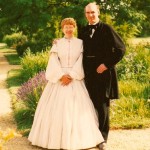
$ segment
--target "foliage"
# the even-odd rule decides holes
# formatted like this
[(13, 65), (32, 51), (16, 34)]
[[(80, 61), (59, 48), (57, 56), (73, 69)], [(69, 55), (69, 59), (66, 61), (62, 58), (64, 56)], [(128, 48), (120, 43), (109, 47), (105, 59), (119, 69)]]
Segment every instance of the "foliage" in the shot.
[(140, 32), (137, 28), (137, 26), (130, 24), (126, 22), (125, 22), (120, 25), (119, 26), (115, 25), (114, 26), (114, 27), (118, 33), (119, 33), (125, 43), (128, 44), (128, 39), (133, 37), (139, 33)]
[[(117, 68), (119, 80), (129, 80), (134, 79), (140, 82), (145, 82), (149, 81), (150, 73), (150, 44), (148, 43), (142, 43), (135, 46), (133, 45), (127, 47), (127, 51), (124, 58), (123, 59), (117, 66)], [(28, 51), (25, 56), (21, 59), (22, 71), (23, 76), (24, 74), (25, 81), (32, 77), (39, 72), (46, 69), (46, 67), (48, 60), (48, 51), (40, 53), (34, 54), (30, 53), (30, 51)]]
[(53, 38), (50, 31), (48, 29), (44, 31), (43, 30), (39, 31), (35, 34), (33, 35), (32, 39), (31, 39), (24, 43), (20, 44), (16, 47), (17, 52), (19, 56), (23, 56), (24, 54), (27, 50), (28, 49), (30, 49), (31, 52), (35, 54), (35, 53), (43, 51), (47, 51), (46, 50), (49, 46), (51, 44), (50, 41), (52, 41), (52, 37)]
[(135, 79), (138, 81), (143, 82), (148, 82), (150, 79), (150, 43), (142, 44), (142, 43), (135, 46), (132, 46), (134, 45), (128, 47), (127, 52), (125, 56), (121, 62), (117, 65), (118, 75), (120, 80), (124, 80)]
[(10, 35), (6, 35), (3, 40), (3, 42), (4, 42), (10, 47), (16, 48), (17, 45), (21, 45), (27, 41), (27, 37), (26, 36), (21, 33), (23, 32), (18, 32), (20, 33), (14, 33)]
[(142, 22), (142, 32), (138, 35), (141, 36), (149, 36), (150, 35), (150, 31), (149, 33), (150, 29), (150, 22), (149, 24), (150, 16), (150, 12), (149, 14), (150, 8), (150, 0), (143, 0), (145, 1), (137, 0), (132, 0), (131, 5), (133, 7), (140, 12), (144, 13), (146, 17), (145, 21)]
[(149, 122), (150, 114), (150, 105), (149, 100), (150, 94), (149, 96), (150, 90), (150, 83), (149, 85), (150, 77), (150, 44), (148, 43), (140, 43), (142, 44), (135, 45), (131, 45), (127, 48), (127, 52), (125, 57), (124, 58), (117, 66), (119, 78), (120, 96), (120, 100), (112, 102), (111, 109), (111, 127), (114, 128), (138, 128), (149, 127), (150, 125), (150, 120)]
[(34, 54), (30, 52), (30, 50), (27, 51), (27, 52), (21, 60), (22, 72), (22, 76), (23, 74), (24, 81), (26, 81), (30, 78), (35, 77), (33, 76), (40, 72), (46, 70), (46, 68), (49, 56), (49, 52), (47, 51), (39, 53)]
[(111, 127), (114, 128), (126, 128), (124, 129), (138, 128), (149, 127), (150, 125), (150, 120), (149, 122), (150, 116), (150, 106), (149, 102), (144, 99), (141, 99), (137, 97), (136, 98), (130, 97), (121, 97), (121, 99), (117, 101), (113, 101), (111, 105), (111, 119), (110, 117), (111, 123)]
[[(41, 45), (41, 51), (45, 49), (51, 42), (53, 38), (61, 36), (60, 29), (60, 22), (63, 18), (68, 17), (74, 17), (77, 21), (78, 29), (79, 34), (83, 26), (87, 23), (84, 14), (84, 9), (85, 5), (89, 2), (93, 2), (93, 0), (83, 0), (85, 1), (77, 0), (69, 0), (65, 1), (59, 0), (33, 0), (35, 1), (29, 0), (7, 0), (5, 1), (0, 1), (0, 6), (1, 10), (0, 17), (0, 22), (1, 28), (0, 30), (2, 35), (10, 34), (16, 32), (21, 32), (27, 36), (29, 42), (34, 42)], [(130, 36), (137, 35), (142, 29), (141, 25), (145, 18), (144, 11), (140, 11), (134, 7), (130, 7), (133, 5), (132, 0), (115, 0), (117, 1), (110, 0), (105, 3), (105, 0), (103, 1), (96, 0), (97, 3), (101, 5), (101, 13), (102, 19), (104, 15), (108, 15), (112, 17), (114, 27), (117, 27), (118, 31), (120, 35), (126, 38)], [(140, 3), (139, 1), (137, 5)], [(14, 10), (15, 7), (15, 12)], [(103, 20), (106, 21), (108, 20)], [(31, 50), (32, 52), (32, 47)]]
[(12, 70), (8, 72), (7, 83), (9, 88), (12, 87), (16, 88), (20, 86), (23, 82), (23, 78), (21, 73), (21, 69), (12, 69)]
[[(110, 0), (106, 2), (105, 1), (101, 2), (102, 1), (97, 0), (97, 4), (100, 4), (101, 7), (100, 12), (101, 10), (100, 19), (103, 20), (105, 22), (110, 24), (110, 22), (107, 20), (108, 16), (111, 16), (112, 21), (111, 21), (111, 25), (113, 25), (115, 29), (116, 27), (118, 32), (124, 39), (131, 37), (132, 37), (136, 35), (141, 31), (142, 27), (141, 25), (143, 21), (144, 21), (146, 17), (142, 12), (138, 12), (138, 11), (134, 9), (134, 7), (131, 8), (131, 1), (129, 0), (127, 2), (124, 0), (115, 0), (117, 1)], [(83, 25), (85, 25), (87, 22), (84, 16), (84, 8), (87, 4), (89, 2), (94, 2), (91, 0), (88, 0), (84, 1), (73, 1), (75, 2), (68, 1), (68, 3), (64, 6), (58, 7), (58, 14), (64, 18), (65, 17), (69, 17), (69, 16), (74, 18), (77, 20), (78, 26), (79, 34), (82, 29)]]
[[(15, 0), (17, 1), (11, 0), (7, 0), (4, 2), (5, 1), (0, 1), (1, 13), (1, 22), (0, 20), (1, 25), (3, 25), (7, 22), (7, 26), (2, 29), (5, 31), (8, 29), (7, 33), (8, 32), (11, 32), (12, 28), (12, 26), (15, 30), (24, 32), (23, 33), (23, 34), (30, 35), (34, 33), (40, 28), (44, 26), (46, 26), (48, 19), (49, 21), (50, 15), (47, 11), (48, 11), (47, 1), (43, 0), (33, 0), (35, 1), (29, 0)], [(15, 7), (15, 12), (14, 10)]]
[(121, 97), (130, 97), (135, 98), (148, 100), (150, 95), (149, 94), (150, 90), (150, 86), (148, 82), (142, 83), (143, 82), (138, 82), (135, 80), (123, 80), (119, 81), (119, 83), (120, 93)]
[[(56, 11), (53, 5), (49, 4), (49, 0), (33, 0), (35, 1), (29, 0), (17, 0), (15, 1), (11, 0), (7, 0), (5, 1), (0, 1), (0, 6), (1, 10), (0, 17), (0, 22), (1, 28), (0, 30), (2, 35), (10, 34), (16, 32), (21, 32), (25, 35), (27, 36), (29, 44), (30, 43), (35, 43), (41, 47), (42, 47), (40, 51), (44, 50), (45, 46), (49, 45), (50, 41), (54, 38), (55, 30), (56, 30), (54, 26), (55, 26), (57, 16), (56, 16), (52, 14), (56, 14)], [(18, 46), (21, 49), (20, 47), (27, 48), (23, 45), (22, 44)], [(31, 45), (31, 49), (32, 51), (32, 47)], [(22, 50), (25, 51), (26, 49)], [(15, 7), (15, 12), (14, 10)]]
[(21, 57), (22, 57), (30, 46), (30, 43), (29, 42), (25, 42), (25, 43), (18, 45), (17, 44), (16, 50), (17, 54)]
[(20, 65), (20, 57), (16, 54), (6, 54), (5, 56), (9, 62), (9, 64), (14, 65)]
[[(43, 43), (41, 42), (38, 43), (37, 41), (29, 41), (21, 45), (18, 45), (16, 48), (16, 52), (17, 50), (18, 55), (22, 57), (26, 52), (30, 49), (31, 52), (35, 54), (37, 52), (41, 52), (39, 51), (43, 50)], [(45, 46), (45, 48), (44, 51), (46, 48)]]
[[(17, 94), (17, 100), (19, 107), (16, 106), (15, 113), (15, 117), (19, 126), (27, 126), (25, 127), (30, 128), (32, 124), (33, 120), (33, 119), (37, 105), (37, 104), (39, 100), (43, 90), (47, 82), (46, 78), (45, 77), (45, 72), (40, 72), (40, 73), (36, 75), (23, 84), (22, 85), (18, 90)], [(22, 102), (19, 102), (20, 101)]]

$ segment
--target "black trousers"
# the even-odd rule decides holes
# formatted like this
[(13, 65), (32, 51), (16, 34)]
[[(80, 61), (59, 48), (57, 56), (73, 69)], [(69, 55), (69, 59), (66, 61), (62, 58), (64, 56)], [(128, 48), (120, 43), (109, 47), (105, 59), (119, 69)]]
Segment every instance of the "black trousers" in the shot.
[(98, 77), (98, 78), (92, 74), (90, 76), (86, 76), (85, 80), (85, 84), (91, 99), (93, 103), (96, 110), (97, 110), (99, 122), (99, 128), (102, 134), (105, 141), (107, 142), (108, 135), (109, 131), (109, 113), (110, 99), (106, 98), (106, 93), (105, 82), (101, 79), (100, 78), (102, 77)]

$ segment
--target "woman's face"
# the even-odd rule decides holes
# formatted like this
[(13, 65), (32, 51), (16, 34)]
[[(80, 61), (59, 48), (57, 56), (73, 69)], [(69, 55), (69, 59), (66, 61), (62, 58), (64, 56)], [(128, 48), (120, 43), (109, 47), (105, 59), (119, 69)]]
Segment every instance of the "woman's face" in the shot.
[(64, 26), (62, 30), (66, 38), (67, 37), (72, 37), (74, 35), (75, 27), (72, 25), (64, 25)]

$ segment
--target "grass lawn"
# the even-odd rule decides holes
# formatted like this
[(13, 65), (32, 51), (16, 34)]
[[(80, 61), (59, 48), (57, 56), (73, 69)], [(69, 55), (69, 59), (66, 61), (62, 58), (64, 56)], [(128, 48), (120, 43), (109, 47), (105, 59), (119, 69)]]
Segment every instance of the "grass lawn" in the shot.
[(144, 43), (150, 42), (150, 37), (143, 37), (145, 38), (140, 37), (139, 38), (135, 38), (129, 39), (129, 43), (137, 45), (135, 44)]
[(13, 69), (8, 72), (8, 76), (7, 81), (9, 89), (11, 87), (19, 87), (20, 86), (22, 82), (21, 73), (20, 69)]
[(5, 56), (7, 59), (9, 63), (9, 64), (14, 65), (20, 65), (20, 58), (17, 53), (13, 53), (9, 54), (6, 54)]
[(6, 44), (4, 43), (0, 43), (0, 52), (4, 53), (4, 54), (8, 61), (10, 65), (20, 65), (20, 58), (17, 53), (15, 49), (8, 48)]

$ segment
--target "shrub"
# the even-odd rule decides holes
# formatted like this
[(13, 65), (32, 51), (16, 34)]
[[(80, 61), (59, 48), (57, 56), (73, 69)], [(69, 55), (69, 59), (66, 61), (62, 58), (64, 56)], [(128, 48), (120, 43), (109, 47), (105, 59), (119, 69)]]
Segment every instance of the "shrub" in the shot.
[(150, 43), (146, 43), (148, 44), (140, 44), (136, 46), (132, 46), (128, 47), (127, 52), (125, 56), (121, 62), (117, 65), (118, 76), (120, 80), (130, 80), (134, 79), (140, 82), (148, 82), (150, 78)]
[(125, 22), (120, 25), (114, 25), (114, 27), (119, 34), (125, 42), (126, 44), (129, 42), (127, 42), (129, 38), (132, 38), (140, 32), (137, 28), (137, 26), (131, 24), (126, 22)]
[[(46, 78), (45, 77), (45, 72), (41, 72), (35, 76), (34, 77), (30, 79), (19, 88), (17, 94), (17, 102), (15, 108), (15, 116), (18, 126), (20, 126), (22, 128), (30, 128), (32, 124), (35, 112), (37, 105), (38, 102), (45, 86), (47, 82)], [(27, 127), (24, 127), (25, 126)]]
[(47, 51), (46, 50), (49, 46), (50, 44), (51, 46), (51, 42), (54, 37), (54, 35), (52, 35), (51, 31), (48, 27), (47, 29), (43, 30), (40, 29), (38, 32), (33, 35), (32, 39), (31, 39), (24, 43), (17, 46), (16, 49), (19, 56), (23, 56), (23, 55), (26, 51), (29, 48), (31, 52), (35, 54), (35, 53), (43, 51)]
[(20, 45), (17, 45), (16, 48), (17, 54), (22, 57), (28, 48), (29, 46), (28, 42), (26, 42)]
[(46, 48), (47, 47), (43, 47), (43, 43), (42, 42), (32, 41), (26, 41), (28, 42), (21, 44), (23, 45), (17, 45), (16, 49), (19, 56), (23, 56), (29, 48), (31, 52), (35, 54), (38, 52), (41, 52), (43, 49), (45, 52)]
[(40, 29), (33, 37), (33, 38), (32, 42), (36, 44), (35, 47), (36, 45), (36, 49), (31, 49), (31, 51), (36, 53), (37, 52), (45, 51), (49, 46), (49, 45), (53, 44), (51, 42), (54, 38), (55, 36), (53, 32), (51, 30), (53, 29), (49, 27), (45, 29)]
[(37, 74), (38, 73), (42, 71), (46, 70), (46, 68), (49, 56), (49, 52), (47, 51), (34, 54), (30, 52), (30, 51), (29, 49), (21, 60), (22, 72), (21, 70), (22, 74), (22, 75), (25, 81), (26, 81), (30, 78), (31, 78)]
[(21, 45), (27, 41), (27, 37), (26, 36), (21, 33), (23, 32), (18, 32), (20, 33), (14, 33), (10, 35), (6, 35), (3, 39), (3, 43), (4, 42), (10, 47), (16, 48), (18, 45)]

